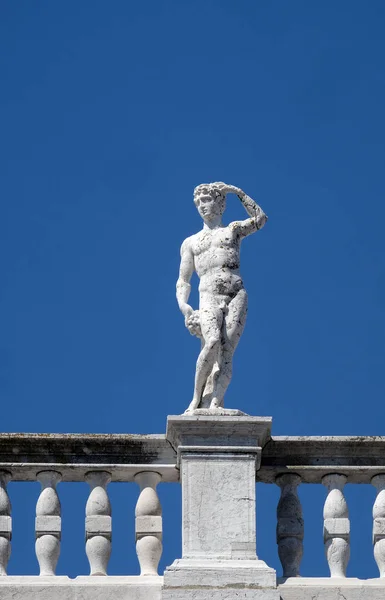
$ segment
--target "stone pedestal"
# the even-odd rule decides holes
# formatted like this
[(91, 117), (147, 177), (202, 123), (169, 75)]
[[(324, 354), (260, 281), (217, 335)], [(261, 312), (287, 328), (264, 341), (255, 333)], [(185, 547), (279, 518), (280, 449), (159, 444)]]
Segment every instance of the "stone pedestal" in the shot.
[(223, 410), (218, 415), (210, 413), (181, 416), (169, 416), (167, 426), (167, 438), (177, 452), (182, 484), (182, 558), (175, 561), (164, 573), (163, 600), (228, 600), (251, 599), (278, 600), (279, 596), (276, 587), (276, 573), (256, 556), (255, 480), (256, 470), (260, 467), (261, 451), (270, 436), (271, 419), (262, 417), (234, 416), (234, 412), (226, 415)]

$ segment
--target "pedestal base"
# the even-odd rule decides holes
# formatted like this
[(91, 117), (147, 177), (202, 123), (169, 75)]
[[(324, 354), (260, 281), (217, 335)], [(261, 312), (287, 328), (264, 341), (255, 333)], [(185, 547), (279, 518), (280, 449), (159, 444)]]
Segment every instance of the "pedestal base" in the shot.
[(162, 592), (162, 600), (279, 600), (279, 595), (276, 585), (276, 571), (268, 567), (264, 561), (258, 560), (213, 560), (181, 559), (176, 561), (164, 572), (164, 584)]
[(178, 454), (182, 487), (183, 556), (165, 570), (162, 600), (280, 600), (276, 584), (276, 572), (256, 557), (256, 525), (255, 512), (256, 470), (260, 467), (261, 450), (270, 437), (271, 417), (251, 417), (236, 410), (220, 409), (198, 409), (189, 415), (168, 417), (167, 438)]
[(199, 408), (192, 411), (186, 412), (185, 411), (184, 416), (207, 416), (211, 417), (222, 416), (248, 416), (247, 414), (237, 409), (216, 408), (212, 409), (208, 408)]

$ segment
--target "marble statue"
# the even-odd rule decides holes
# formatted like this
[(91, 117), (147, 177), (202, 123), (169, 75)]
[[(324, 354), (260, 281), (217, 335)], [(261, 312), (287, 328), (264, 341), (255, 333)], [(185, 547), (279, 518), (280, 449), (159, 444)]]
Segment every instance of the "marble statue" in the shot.
[[(203, 227), (201, 231), (185, 239), (181, 247), (181, 260), (179, 277), (177, 283), (177, 300), (189, 332), (201, 339), (201, 350), (197, 361), (193, 399), (185, 413), (190, 413), (197, 409), (217, 409), (223, 407), (224, 396), (231, 379), (233, 355), (244, 328), (247, 311), (247, 296), (240, 273), (240, 244), (243, 238), (261, 229), (268, 218), (258, 204), (237, 187), (220, 182), (198, 185), (194, 191), (194, 202), (203, 221)], [(226, 196), (229, 192), (236, 194), (250, 217), (242, 221), (235, 221), (226, 226), (221, 222), (226, 203)], [(194, 269), (200, 279), (199, 288), (199, 310), (194, 310), (188, 303), (191, 288), (190, 282)]]

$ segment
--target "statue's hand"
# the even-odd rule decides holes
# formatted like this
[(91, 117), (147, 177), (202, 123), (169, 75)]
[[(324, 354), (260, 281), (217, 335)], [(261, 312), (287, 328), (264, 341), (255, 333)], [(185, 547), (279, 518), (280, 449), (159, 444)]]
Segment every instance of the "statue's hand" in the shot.
[(187, 303), (181, 303), (180, 305), (180, 309), (182, 313), (185, 318), (186, 321), (188, 317), (192, 315), (194, 311), (192, 307)]
[(185, 317), (185, 324), (187, 328), (191, 335), (194, 335), (200, 338), (202, 337), (201, 329), (200, 324), (199, 311), (194, 311), (193, 313)]

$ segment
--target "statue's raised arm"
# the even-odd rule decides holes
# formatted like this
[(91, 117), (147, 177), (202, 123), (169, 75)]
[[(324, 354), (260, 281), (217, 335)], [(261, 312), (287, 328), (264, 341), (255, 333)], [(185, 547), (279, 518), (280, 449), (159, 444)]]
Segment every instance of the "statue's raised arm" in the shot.
[[(242, 238), (260, 229), (266, 223), (267, 217), (259, 205), (239, 188), (220, 182), (198, 185), (194, 191), (194, 202), (203, 221), (203, 229), (182, 243), (180, 271), (177, 286), (177, 298), (180, 309), (185, 318), (185, 323), (191, 334), (201, 337), (202, 345), (197, 363), (193, 398), (186, 412), (192, 412), (198, 409), (222, 409), (224, 396), (231, 379), (233, 355), (244, 328), (247, 310), (247, 296), (240, 273), (240, 245)], [(225, 209), (226, 197), (230, 192), (237, 195), (250, 217), (246, 220), (234, 222), (227, 226), (222, 225), (222, 216)], [(194, 268), (200, 278), (199, 291), (199, 311), (194, 311), (188, 303), (190, 292), (190, 281)]]
[(223, 184), (224, 183), (218, 181), (219, 185), (223, 185), (225, 193), (232, 193), (238, 196), (238, 197), (250, 218), (243, 221), (236, 221), (231, 224), (231, 226), (242, 238), (261, 229), (265, 224), (267, 220), (267, 216), (259, 205), (241, 189), (235, 186)]

